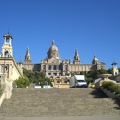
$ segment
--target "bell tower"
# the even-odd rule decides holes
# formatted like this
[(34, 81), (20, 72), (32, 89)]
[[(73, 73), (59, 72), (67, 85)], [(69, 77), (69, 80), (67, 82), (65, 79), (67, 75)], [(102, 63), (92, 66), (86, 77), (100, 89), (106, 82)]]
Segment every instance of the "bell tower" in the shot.
[(111, 64), (113, 69), (112, 73), (113, 71), (113, 76), (115, 76), (119, 74), (118, 67), (117, 69), (117, 64), (118, 63), (114, 62)]
[(5, 57), (13, 57), (13, 55), (12, 42), (13, 38), (11, 34), (10, 35), (8, 31), (8, 34), (6, 34), (2, 37), (4, 37), (4, 43), (2, 47), (2, 55), (0, 56)]
[(80, 64), (80, 59), (77, 48), (75, 51), (74, 59), (73, 63), (76, 64)]
[(31, 60), (29, 48), (28, 47), (26, 53), (24, 63), (29, 64), (31, 63)]
[(21, 76), (22, 76), (22, 73), (18, 67), (14, 58), (13, 55), (12, 41), (13, 39), (12, 35), (8, 32), (8, 33), (3, 36), (4, 38), (4, 42), (2, 46), (2, 52), (0, 56), (0, 72), (4, 77), (5, 80), (7, 78), (13, 81), (17, 79)]

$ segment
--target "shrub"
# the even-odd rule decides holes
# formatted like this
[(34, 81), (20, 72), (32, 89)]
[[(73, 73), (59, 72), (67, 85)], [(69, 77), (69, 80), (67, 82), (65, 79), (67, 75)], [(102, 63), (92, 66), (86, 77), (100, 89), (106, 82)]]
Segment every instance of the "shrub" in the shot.
[(120, 94), (120, 86), (118, 85), (116, 85), (116, 89), (114, 89), (114, 91), (116, 94)]
[(102, 87), (108, 90), (110, 90), (110, 87), (115, 85), (113, 84), (115, 83), (108, 81), (103, 81), (102, 83)]
[(115, 92), (115, 94), (120, 94), (120, 86), (115, 83), (114, 83), (110, 81), (103, 81), (102, 86), (105, 90), (106, 89), (111, 92)]

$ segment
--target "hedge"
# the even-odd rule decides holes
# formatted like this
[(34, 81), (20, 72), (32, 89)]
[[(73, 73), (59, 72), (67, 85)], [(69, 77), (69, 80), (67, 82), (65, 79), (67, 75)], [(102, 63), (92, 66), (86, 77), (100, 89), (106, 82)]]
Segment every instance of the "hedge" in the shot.
[(115, 94), (120, 94), (120, 85), (117, 84), (110, 81), (103, 81), (102, 86), (105, 90), (106, 89), (111, 92), (115, 92)]

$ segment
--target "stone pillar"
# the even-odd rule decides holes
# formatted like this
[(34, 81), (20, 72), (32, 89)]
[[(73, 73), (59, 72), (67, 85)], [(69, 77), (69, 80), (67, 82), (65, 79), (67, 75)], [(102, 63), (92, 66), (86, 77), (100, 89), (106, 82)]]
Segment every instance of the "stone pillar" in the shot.
[(53, 70), (53, 65), (51, 65), (51, 70)]
[(1, 88), (3, 92), (5, 89), (5, 80), (7, 75), (6, 74), (2, 74), (1, 77)]

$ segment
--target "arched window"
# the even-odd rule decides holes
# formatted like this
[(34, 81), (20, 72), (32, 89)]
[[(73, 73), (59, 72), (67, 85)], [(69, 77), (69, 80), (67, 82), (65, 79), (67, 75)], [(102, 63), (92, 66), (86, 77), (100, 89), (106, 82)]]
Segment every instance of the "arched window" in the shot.
[(4, 57), (9, 57), (9, 52), (7, 51), (5, 51), (4, 55), (6, 56)]

